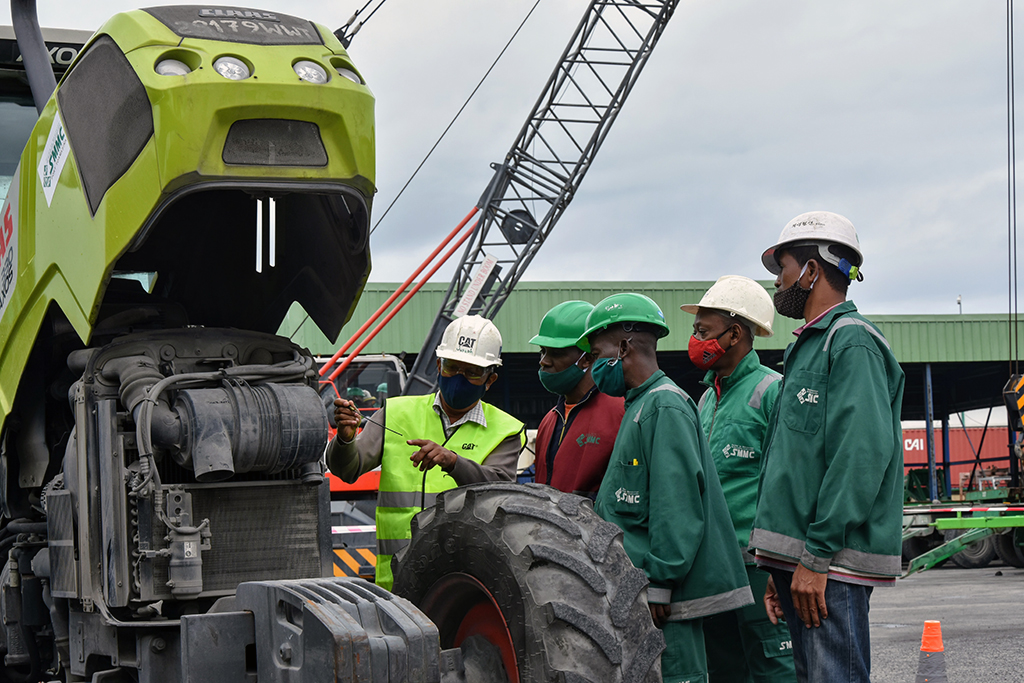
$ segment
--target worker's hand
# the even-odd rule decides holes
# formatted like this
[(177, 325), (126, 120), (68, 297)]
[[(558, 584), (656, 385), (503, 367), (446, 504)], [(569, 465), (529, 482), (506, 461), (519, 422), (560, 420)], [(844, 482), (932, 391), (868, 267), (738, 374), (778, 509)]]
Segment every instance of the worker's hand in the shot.
[(784, 613), (781, 606), (781, 602), (772, 577), (769, 576), (763, 600), (767, 615), (772, 624), (776, 625), (781, 621), (785, 621)]
[(341, 441), (350, 442), (355, 438), (361, 420), (361, 416), (353, 402), (339, 398), (334, 399), (334, 417), (338, 436)]
[(791, 594), (795, 610), (807, 628), (820, 626), (820, 620), (828, 617), (825, 601), (825, 590), (828, 577), (827, 573), (818, 573), (806, 568), (802, 564), (797, 566), (792, 579), (791, 588)]
[(407, 445), (420, 447), (410, 458), (411, 462), (419, 467), (420, 471), (425, 471), (439, 465), (446, 472), (451, 470), (456, 464), (458, 457), (455, 453), (430, 440), (422, 439), (407, 440)]
[(649, 603), (649, 606), (654, 623), (658, 628), (662, 628), (667, 621), (670, 614), (670, 605), (662, 604)]

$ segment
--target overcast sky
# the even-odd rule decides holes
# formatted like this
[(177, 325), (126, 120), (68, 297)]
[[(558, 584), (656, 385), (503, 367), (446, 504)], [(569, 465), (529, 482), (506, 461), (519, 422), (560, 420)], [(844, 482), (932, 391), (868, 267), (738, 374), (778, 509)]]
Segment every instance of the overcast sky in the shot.
[[(683, 0), (575, 199), (525, 276), (532, 280), (621, 279), (644, 280), (711, 280), (729, 272), (767, 279), (758, 257), (790, 218), (804, 211), (823, 208), (847, 215), (857, 228), (865, 254), (864, 281), (851, 286), (851, 297), (867, 313), (957, 313), (956, 296), (963, 295), (963, 313), (1007, 312), (1007, 173), (1005, 3), (992, 0), (861, 0), (852, 4), (803, 0)], [(388, 0), (353, 41), (350, 52), (377, 98), (378, 188), (374, 213), (382, 213), (531, 7), (535, 0)], [(579, 0), (541, 0), (539, 7), (462, 117), (372, 238), (374, 281), (402, 280), (477, 201), (491, 175), (489, 163), (502, 160), (587, 4)], [(96, 29), (109, 14), (136, 6), (121, 0), (38, 1), (42, 26)], [(336, 29), (363, 1), (265, 0), (254, 7), (300, 15)], [(1, 3), (0, 23), (10, 23), (9, 6)]]

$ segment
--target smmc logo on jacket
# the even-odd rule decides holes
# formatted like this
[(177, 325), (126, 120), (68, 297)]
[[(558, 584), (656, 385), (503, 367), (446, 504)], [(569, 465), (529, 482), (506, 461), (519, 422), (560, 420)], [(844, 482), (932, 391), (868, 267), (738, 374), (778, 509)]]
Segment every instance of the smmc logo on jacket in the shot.
[(817, 390), (808, 388), (802, 388), (797, 394), (797, 399), (802, 405), (806, 403), (818, 403), (819, 393)]

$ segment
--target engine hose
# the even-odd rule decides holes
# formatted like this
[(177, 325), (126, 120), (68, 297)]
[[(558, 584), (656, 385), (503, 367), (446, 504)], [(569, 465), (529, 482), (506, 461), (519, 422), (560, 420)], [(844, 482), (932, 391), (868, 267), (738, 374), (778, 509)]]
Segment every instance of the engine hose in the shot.
[(139, 467), (142, 478), (140, 482), (132, 487), (132, 493), (137, 494), (146, 488), (152, 480), (155, 465), (152, 461), (151, 456), (141, 456), (139, 460)]
[(51, 593), (49, 585), (44, 583), (42, 599), (48, 609), (54, 638), (54, 645), (57, 652), (58, 662), (61, 668), (67, 670), (70, 666), (69, 643), (69, 626), (68, 622), (69, 612), (68, 600), (63, 598), (54, 598)]
[(19, 631), (24, 644), (29, 656), (29, 671), (26, 673), (18, 673), (10, 667), (6, 667), (5, 673), (8, 679), (16, 683), (34, 683), (41, 680), (40, 654), (34, 633), (31, 628), (23, 624), (19, 624)]
[(36, 534), (45, 535), (47, 532), (47, 522), (32, 522), (21, 520), (15, 520), (7, 524), (6, 529), (13, 534)]

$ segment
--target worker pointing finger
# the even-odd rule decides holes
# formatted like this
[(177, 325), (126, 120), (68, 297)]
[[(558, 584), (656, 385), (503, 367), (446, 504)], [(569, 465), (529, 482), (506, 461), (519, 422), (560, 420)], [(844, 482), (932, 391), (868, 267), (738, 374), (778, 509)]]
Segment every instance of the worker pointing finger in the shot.
[(391, 396), (356, 435), (356, 406), (344, 398), (335, 401), (340, 433), (327, 446), (326, 458), (331, 471), (346, 483), (353, 483), (363, 474), (380, 467), (380, 482), (375, 516), (377, 541), (376, 583), (388, 589), (392, 588), (391, 557), (410, 543), (410, 527), (413, 515), (439, 493), (458, 486), (487, 481), (515, 481), (517, 460), (524, 443), (524, 423), (482, 400), (497, 378), (501, 362), (501, 334), (491, 321), (476, 315), (466, 315), (451, 322), (446, 328), (436, 349), (438, 392), (425, 396)]
[(416, 446), (420, 448), (410, 458), (411, 462), (418, 467), (420, 471), (426, 471), (438, 465), (444, 472), (450, 472), (456, 464), (458, 456), (453, 452), (430, 440), (424, 439), (415, 439), (406, 441), (411, 446)]

